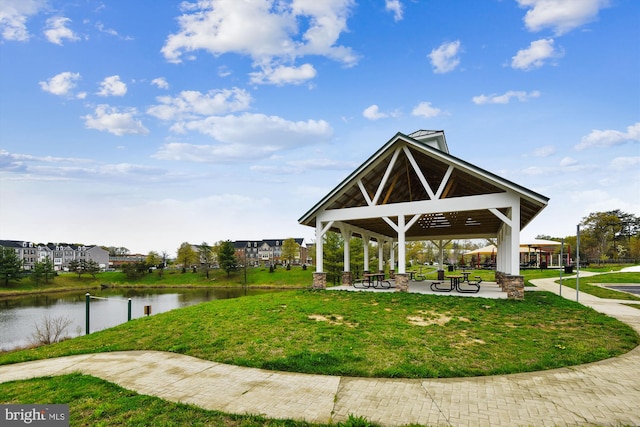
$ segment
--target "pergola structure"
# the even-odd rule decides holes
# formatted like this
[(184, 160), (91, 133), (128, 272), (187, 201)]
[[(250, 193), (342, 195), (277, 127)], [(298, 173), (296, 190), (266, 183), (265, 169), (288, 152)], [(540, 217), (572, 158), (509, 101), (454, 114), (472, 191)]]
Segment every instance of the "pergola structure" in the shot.
[[(396, 279), (396, 287), (400, 290), (407, 290), (405, 243), (412, 240), (442, 241), (456, 239), (495, 238), (498, 243), (497, 275), (519, 277), (519, 233), (548, 203), (548, 198), (516, 184), (449, 154), (444, 131), (421, 130), (407, 135), (399, 132), (299, 219), (301, 224), (316, 228), (316, 269), (314, 280), (314, 287), (326, 287), (326, 275), (323, 271), (323, 236), (329, 230), (340, 232), (345, 240), (344, 263), (347, 273), (349, 268), (349, 252), (348, 243), (352, 235), (361, 235), (366, 252), (370, 239), (376, 239), (382, 256), (382, 242), (396, 243), (398, 253)], [(365, 251), (365, 270), (368, 270), (368, 255)], [(381, 255), (379, 270), (383, 268)]]

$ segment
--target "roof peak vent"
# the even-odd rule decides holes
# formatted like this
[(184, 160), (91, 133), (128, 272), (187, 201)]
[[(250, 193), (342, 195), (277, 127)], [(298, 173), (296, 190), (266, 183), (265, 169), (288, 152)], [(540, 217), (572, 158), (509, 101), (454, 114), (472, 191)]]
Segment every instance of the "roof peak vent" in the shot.
[(446, 141), (445, 135), (443, 130), (418, 130), (408, 135), (408, 136), (425, 144), (431, 147), (439, 150), (449, 154), (449, 150)]

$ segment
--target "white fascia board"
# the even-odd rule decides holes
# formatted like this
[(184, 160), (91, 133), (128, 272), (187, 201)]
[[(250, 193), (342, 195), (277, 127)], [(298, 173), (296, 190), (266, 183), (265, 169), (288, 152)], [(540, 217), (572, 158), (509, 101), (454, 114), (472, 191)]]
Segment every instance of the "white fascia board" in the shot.
[(492, 208), (499, 208), (512, 207), (521, 202), (517, 194), (501, 193), (443, 199), (407, 202), (382, 205), (346, 208), (318, 212), (317, 219), (323, 221), (344, 221), (362, 219), (388, 217), (395, 217), (401, 215), (409, 215), (450, 212), (459, 212), (475, 210), (484, 210)]

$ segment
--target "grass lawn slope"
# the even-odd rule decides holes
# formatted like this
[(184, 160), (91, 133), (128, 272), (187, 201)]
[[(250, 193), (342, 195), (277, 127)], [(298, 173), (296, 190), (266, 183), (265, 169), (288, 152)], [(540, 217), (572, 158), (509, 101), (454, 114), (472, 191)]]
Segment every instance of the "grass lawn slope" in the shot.
[(476, 376), (542, 370), (595, 361), (625, 353), (640, 343), (638, 335), (627, 325), (579, 304), (546, 292), (527, 292), (524, 301), (501, 300), (420, 294), (293, 290), (285, 292), (225, 300), (218, 300), (135, 320), (113, 328), (52, 345), (0, 355), (0, 364), (73, 354), (125, 350), (159, 350), (186, 354), (204, 359), (236, 365), (286, 371), (349, 376), (422, 378)]

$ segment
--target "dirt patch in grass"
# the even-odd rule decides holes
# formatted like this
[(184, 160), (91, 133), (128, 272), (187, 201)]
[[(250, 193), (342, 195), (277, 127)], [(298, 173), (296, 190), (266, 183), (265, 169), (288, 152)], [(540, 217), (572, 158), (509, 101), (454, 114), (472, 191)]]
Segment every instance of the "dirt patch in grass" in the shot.
[(433, 311), (428, 311), (422, 310), (418, 312), (421, 315), (411, 316), (407, 316), (407, 319), (410, 324), (417, 326), (424, 326), (434, 325), (444, 326), (453, 319), (449, 314), (440, 313)]
[(358, 326), (357, 324), (345, 321), (342, 315), (331, 315), (327, 316), (314, 314), (308, 316), (309, 319), (314, 320), (320, 322), (326, 322), (333, 325), (344, 325), (353, 328)]

